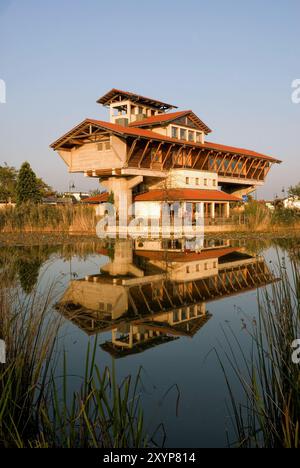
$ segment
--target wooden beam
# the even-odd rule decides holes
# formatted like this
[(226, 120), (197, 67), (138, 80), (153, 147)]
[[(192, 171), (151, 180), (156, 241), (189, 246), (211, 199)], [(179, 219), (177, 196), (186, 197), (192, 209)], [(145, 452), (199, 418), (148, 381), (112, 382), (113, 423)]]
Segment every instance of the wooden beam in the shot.
[(252, 163), (251, 163), (249, 168), (247, 172), (246, 173), (246, 178), (248, 178), (248, 176), (255, 162), (257, 162), (257, 160), (253, 159)]
[(197, 155), (197, 158), (196, 156), (195, 161), (192, 167), (194, 169), (196, 166), (201, 156), (202, 152), (204, 152), (204, 151), (202, 148)]
[(160, 142), (158, 145), (158, 146), (155, 153), (154, 154), (151, 158), (150, 169), (154, 168), (153, 167), (153, 164), (155, 159), (163, 144), (163, 142)]
[(141, 168), (141, 165), (143, 161), (148, 149), (150, 144), (152, 143), (152, 140), (149, 140), (145, 146), (144, 150), (142, 154), (138, 163), (138, 168)]
[(129, 152), (127, 155), (126, 163), (126, 167), (127, 167), (133, 154), (135, 148), (138, 141), (139, 141), (140, 137), (139, 137), (135, 139), (132, 144)]
[(165, 164), (169, 157), (171, 152), (175, 145), (176, 144), (171, 144), (169, 147), (167, 152), (163, 161), (162, 167), (164, 168)]
[(210, 156), (213, 152), (214, 151), (209, 151), (207, 154), (206, 158), (205, 158), (203, 163), (200, 169), (198, 170), (203, 170), (204, 167)]

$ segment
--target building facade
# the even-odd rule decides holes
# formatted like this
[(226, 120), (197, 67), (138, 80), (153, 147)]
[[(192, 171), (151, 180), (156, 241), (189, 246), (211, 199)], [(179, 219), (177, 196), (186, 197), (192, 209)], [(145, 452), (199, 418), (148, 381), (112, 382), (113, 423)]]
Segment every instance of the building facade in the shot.
[(82, 173), (86, 176), (98, 178), (106, 191), (99, 199), (99, 202), (108, 202), (109, 193), (113, 193), (116, 210), (120, 210), (121, 203), (127, 206), (134, 204), (134, 217), (147, 213), (149, 217), (162, 218), (162, 204), (178, 202), (184, 212), (189, 205), (191, 211), (209, 219), (230, 217), (230, 205), (237, 202), (263, 184), (273, 164), (280, 163), (278, 159), (249, 150), (208, 142), (207, 137), (212, 131), (192, 110), (178, 111), (176, 106), (128, 92), (113, 89), (96, 101), (109, 109), (110, 122), (91, 119), (86, 119), (51, 145), (59, 154), (66, 164), (70, 173)]

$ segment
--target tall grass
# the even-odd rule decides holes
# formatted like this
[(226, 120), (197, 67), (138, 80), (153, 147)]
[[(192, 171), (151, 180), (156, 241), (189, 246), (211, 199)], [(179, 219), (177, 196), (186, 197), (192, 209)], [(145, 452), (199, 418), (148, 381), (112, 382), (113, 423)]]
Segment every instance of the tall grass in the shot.
[(289, 209), (277, 208), (273, 211), (272, 211), (263, 204), (255, 201), (250, 201), (245, 207), (245, 215), (248, 227), (251, 231), (260, 232), (275, 232), (288, 229), (298, 229), (300, 226), (300, 215), (298, 211)]
[[(228, 336), (229, 351), (226, 355), (244, 396), (239, 403), (234, 396), (233, 383), (225, 372), (230, 395), (233, 414), (233, 420), (238, 446), (245, 448), (259, 447), (270, 448), (300, 448), (300, 366), (293, 363), (291, 346), (294, 340), (300, 338), (300, 276), (298, 263), (293, 260), (292, 273), (290, 277), (284, 264), (279, 269), (280, 282), (274, 284), (270, 293), (266, 290), (259, 298), (259, 319), (251, 334), (251, 338), (253, 347), (251, 356), (247, 356), (240, 345), (238, 345), (238, 355)], [(241, 356), (244, 363), (243, 370), (237, 363)], [(232, 338), (236, 343), (236, 336)]]
[(114, 369), (106, 369), (101, 373), (96, 363), (97, 340), (87, 351), (85, 373), (78, 388), (71, 392), (68, 385), (67, 357), (64, 358), (62, 375), (58, 378), (55, 364), (58, 358), (57, 351), (57, 340), (60, 324), (52, 309), (55, 293), (54, 285), (41, 298), (36, 289), (30, 294), (26, 296), (17, 289), (4, 286), (0, 291), (0, 338), (4, 338), (6, 345), (6, 364), (0, 364), (0, 447), (30, 448), (35, 447), (53, 448), (86, 447), (102, 447), (106, 448), (145, 447), (151, 443), (144, 426), (143, 414), (140, 402), (140, 389), (141, 377), (139, 373), (135, 379), (129, 376), (118, 385)]
[(43, 205), (27, 204), (16, 207), (10, 207), (0, 210), (0, 231), (7, 233), (12, 232), (51, 232), (56, 231), (70, 233), (80, 233), (87, 232), (94, 233), (96, 228), (97, 219), (94, 207), (82, 205), (75, 205), (53, 206)]

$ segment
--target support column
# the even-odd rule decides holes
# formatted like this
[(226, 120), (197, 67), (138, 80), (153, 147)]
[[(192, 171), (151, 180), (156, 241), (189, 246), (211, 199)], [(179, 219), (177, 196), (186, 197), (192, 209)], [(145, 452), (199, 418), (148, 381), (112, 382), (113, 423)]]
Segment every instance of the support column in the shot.
[(228, 201), (225, 206), (225, 214), (226, 218), (229, 218), (230, 216), (230, 204)]
[(211, 218), (214, 219), (215, 219), (215, 202), (211, 203)]

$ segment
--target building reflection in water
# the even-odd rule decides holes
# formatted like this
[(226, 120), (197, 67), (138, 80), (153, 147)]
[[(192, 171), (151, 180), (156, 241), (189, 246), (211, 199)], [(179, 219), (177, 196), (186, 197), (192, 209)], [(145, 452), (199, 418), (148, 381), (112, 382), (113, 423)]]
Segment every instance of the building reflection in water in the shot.
[(163, 240), (151, 241), (123, 241), (116, 241), (113, 248), (104, 249), (98, 252), (110, 258), (107, 264), (102, 266), (99, 274), (93, 274), (85, 278), (71, 281), (57, 308), (67, 318), (89, 335), (111, 332), (111, 341), (104, 343), (101, 347), (115, 357), (121, 357), (145, 351), (152, 347), (184, 337), (193, 337), (207, 322), (211, 317), (207, 310), (207, 303), (230, 296), (253, 290), (276, 281), (263, 258), (251, 255), (243, 248), (232, 247), (229, 241), (204, 241), (201, 246), (185, 240), (167, 241)]

